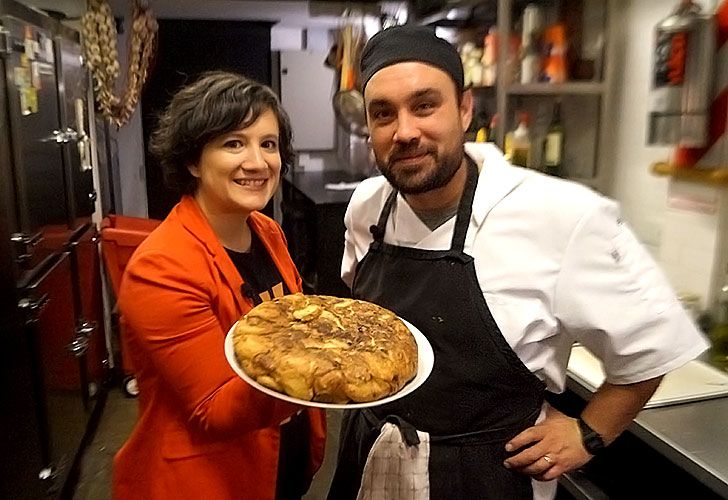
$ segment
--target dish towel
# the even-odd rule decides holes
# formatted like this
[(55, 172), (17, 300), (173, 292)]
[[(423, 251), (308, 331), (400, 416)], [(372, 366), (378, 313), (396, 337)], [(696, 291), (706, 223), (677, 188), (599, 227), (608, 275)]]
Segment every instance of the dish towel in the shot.
[[(404, 431), (391, 422), (386, 422), (383, 426), (368, 455), (357, 500), (429, 500), (430, 494), (428, 466), (430, 450), (429, 434), (421, 431), (416, 431), (419, 444), (407, 444), (403, 438)], [(410, 436), (406, 437), (408, 442), (413, 442)]]

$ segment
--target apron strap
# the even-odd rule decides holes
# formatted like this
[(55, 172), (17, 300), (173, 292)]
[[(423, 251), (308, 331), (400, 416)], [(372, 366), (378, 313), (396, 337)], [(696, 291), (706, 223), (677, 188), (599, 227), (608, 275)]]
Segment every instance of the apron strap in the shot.
[(387, 220), (391, 211), (392, 207), (395, 203), (398, 192), (396, 189), (393, 189), (386, 201), (380, 213), (377, 225), (370, 226), (369, 230), (373, 237), (375, 242), (379, 242), (383, 241)]
[(420, 440), (415, 427), (397, 415), (389, 415), (385, 418), (385, 422), (391, 422), (397, 426), (401, 434), (403, 439), (408, 446), (419, 445)]
[(397, 415), (390, 414), (381, 419), (376, 416), (370, 409), (362, 409), (362, 415), (371, 427), (381, 430), (382, 426), (387, 422), (395, 424), (399, 430), (405, 443), (409, 446), (419, 445), (420, 441), (416, 428), (411, 424)]
[[(463, 192), (460, 199), (453, 237), (451, 245), (451, 252), (459, 255), (463, 252), (465, 240), (472, 212), (472, 204), (478, 180), (478, 168), (475, 163), (469, 156), (465, 155), (465, 159), (467, 164), (467, 177)], [(373, 237), (375, 243), (383, 241), (387, 221), (397, 197), (398, 192), (395, 188), (389, 195), (380, 213), (378, 221), (376, 225), (371, 225), (369, 229)]]
[(472, 212), (472, 205), (477, 184), (478, 178), (478, 169), (476, 164), (469, 156), (465, 155), (467, 163), (467, 177), (463, 192), (460, 199), (453, 237), (451, 245), (451, 251), (457, 255), (462, 254)]

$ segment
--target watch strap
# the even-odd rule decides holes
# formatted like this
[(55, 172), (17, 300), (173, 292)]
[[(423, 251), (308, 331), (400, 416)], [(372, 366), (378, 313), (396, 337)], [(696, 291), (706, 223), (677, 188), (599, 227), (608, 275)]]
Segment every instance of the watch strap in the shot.
[(579, 416), (578, 421), (582, 437), (582, 442), (586, 450), (592, 455), (596, 455), (602, 451), (606, 446), (602, 437), (602, 436), (593, 429)]

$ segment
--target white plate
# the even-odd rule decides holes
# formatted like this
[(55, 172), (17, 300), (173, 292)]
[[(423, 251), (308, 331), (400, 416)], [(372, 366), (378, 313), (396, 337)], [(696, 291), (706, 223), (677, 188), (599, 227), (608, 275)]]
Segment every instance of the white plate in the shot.
[(351, 409), (378, 406), (397, 400), (409, 394), (422, 385), (431, 373), (434, 363), (434, 356), (432, 348), (425, 336), (415, 327), (407, 321), (401, 319), (414, 336), (418, 349), (418, 368), (415, 377), (396, 393), (380, 400), (363, 403), (354, 403), (340, 404), (301, 400), (273, 390), (260, 384), (247, 375), (238, 364), (234, 351), (233, 338), (233, 332), (237, 323), (231, 327), (225, 339), (224, 348), (226, 357), (234, 372), (249, 384), (255, 388), (273, 397), (293, 403), (305, 406), (330, 409)]

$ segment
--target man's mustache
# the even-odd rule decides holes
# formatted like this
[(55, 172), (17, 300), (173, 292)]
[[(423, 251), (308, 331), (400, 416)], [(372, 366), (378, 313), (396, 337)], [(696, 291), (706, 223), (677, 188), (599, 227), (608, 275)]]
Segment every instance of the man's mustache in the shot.
[(395, 147), (390, 157), (390, 162), (412, 157), (421, 156), (427, 154), (432, 154), (436, 153), (436, 148), (430, 147)]

